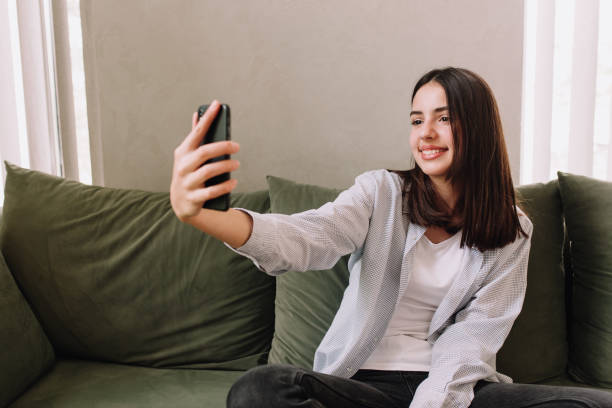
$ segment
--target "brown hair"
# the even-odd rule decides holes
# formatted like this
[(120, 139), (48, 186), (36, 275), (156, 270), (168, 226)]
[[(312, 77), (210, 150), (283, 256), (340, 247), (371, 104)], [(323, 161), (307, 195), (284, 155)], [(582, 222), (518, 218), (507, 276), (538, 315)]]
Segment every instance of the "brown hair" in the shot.
[(388, 170), (399, 175), (403, 180), (403, 211), (413, 223), (425, 226), (438, 226), (453, 234), (463, 228), (461, 246), (475, 247), (482, 251), (502, 247), (514, 241), (519, 233), (527, 236), (520, 224), (516, 208), (517, 202), (512, 181), (508, 157), (498, 108), (490, 87), (480, 76), (466, 69), (449, 67), (430, 71), (420, 78), (413, 90), (412, 100), (422, 86), (432, 81), (442, 85), (446, 94), (453, 137), (454, 151), (453, 159), (446, 177), (459, 192), (457, 203), (452, 211), (439, 197), (431, 180), (417, 165), (411, 170)]

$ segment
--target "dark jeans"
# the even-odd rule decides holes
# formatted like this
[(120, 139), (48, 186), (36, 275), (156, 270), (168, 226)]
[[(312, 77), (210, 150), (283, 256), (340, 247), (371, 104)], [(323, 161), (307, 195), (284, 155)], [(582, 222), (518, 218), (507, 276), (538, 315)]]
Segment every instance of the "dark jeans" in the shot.
[[(360, 370), (350, 379), (318, 373), (286, 365), (270, 365), (253, 368), (246, 373), (231, 387), (227, 400), (227, 408), (286, 408), (290, 407), (311, 408), (378, 408), (409, 407), (417, 386), (426, 378), (428, 373), (422, 372)], [(470, 407), (475, 408), (524, 408), (528, 407), (567, 408), (612, 408), (612, 393), (598, 390), (575, 387), (563, 387), (529, 384), (505, 384), (479, 381), (474, 388), (475, 396)]]

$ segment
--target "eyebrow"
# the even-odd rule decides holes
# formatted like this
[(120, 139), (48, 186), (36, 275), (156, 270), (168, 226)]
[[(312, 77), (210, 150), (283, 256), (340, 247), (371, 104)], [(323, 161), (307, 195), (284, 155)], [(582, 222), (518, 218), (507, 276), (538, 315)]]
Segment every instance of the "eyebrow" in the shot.
[[(433, 112), (436, 113), (449, 110), (448, 109), (448, 106), (442, 106), (444, 107), (439, 107), (434, 109)], [(415, 115), (421, 115), (424, 113), (421, 111), (411, 111), (410, 114), (410, 116)]]

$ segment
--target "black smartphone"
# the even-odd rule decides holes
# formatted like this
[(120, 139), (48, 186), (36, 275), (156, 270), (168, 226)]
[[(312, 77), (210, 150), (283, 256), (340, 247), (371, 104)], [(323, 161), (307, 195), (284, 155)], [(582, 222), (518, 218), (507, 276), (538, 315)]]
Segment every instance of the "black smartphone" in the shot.
[[(220, 108), (216, 116), (201, 143), (204, 144), (221, 141), (230, 140), (230, 110), (229, 106), (225, 104), (221, 104)], [(229, 210), (230, 200), (230, 194), (228, 193), (204, 202), (203, 208), (225, 211)], [(230, 173), (228, 172), (208, 179), (205, 183), (205, 187), (207, 187), (222, 183), (230, 179)], [(230, 159), (230, 155), (223, 155), (218, 157), (207, 160), (204, 164)], [(198, 109), (198, 121), (206, 111), (209, 105), (201, 105)]]

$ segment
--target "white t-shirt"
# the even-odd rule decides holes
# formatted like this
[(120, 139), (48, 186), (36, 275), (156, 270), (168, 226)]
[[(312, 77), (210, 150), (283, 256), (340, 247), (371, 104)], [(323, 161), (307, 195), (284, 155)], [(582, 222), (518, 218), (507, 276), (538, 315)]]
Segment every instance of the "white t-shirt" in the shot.
[(416, 244), (412, 271), (406, 292), (395, 310), (384, 336), (366, 362), (362, 365), (361, 369), (412, 371), (429, 371), (431, 360), (432, 346), (426, 339), (429, 327), (433, 316), (440, 303), (448, 291), (457, 273), (464, 267), (463, 263), (467, 258), (466, 253), (469, 247), (459, 248), (462, 230), (451, 237), (435, 245), (424, 234)]

